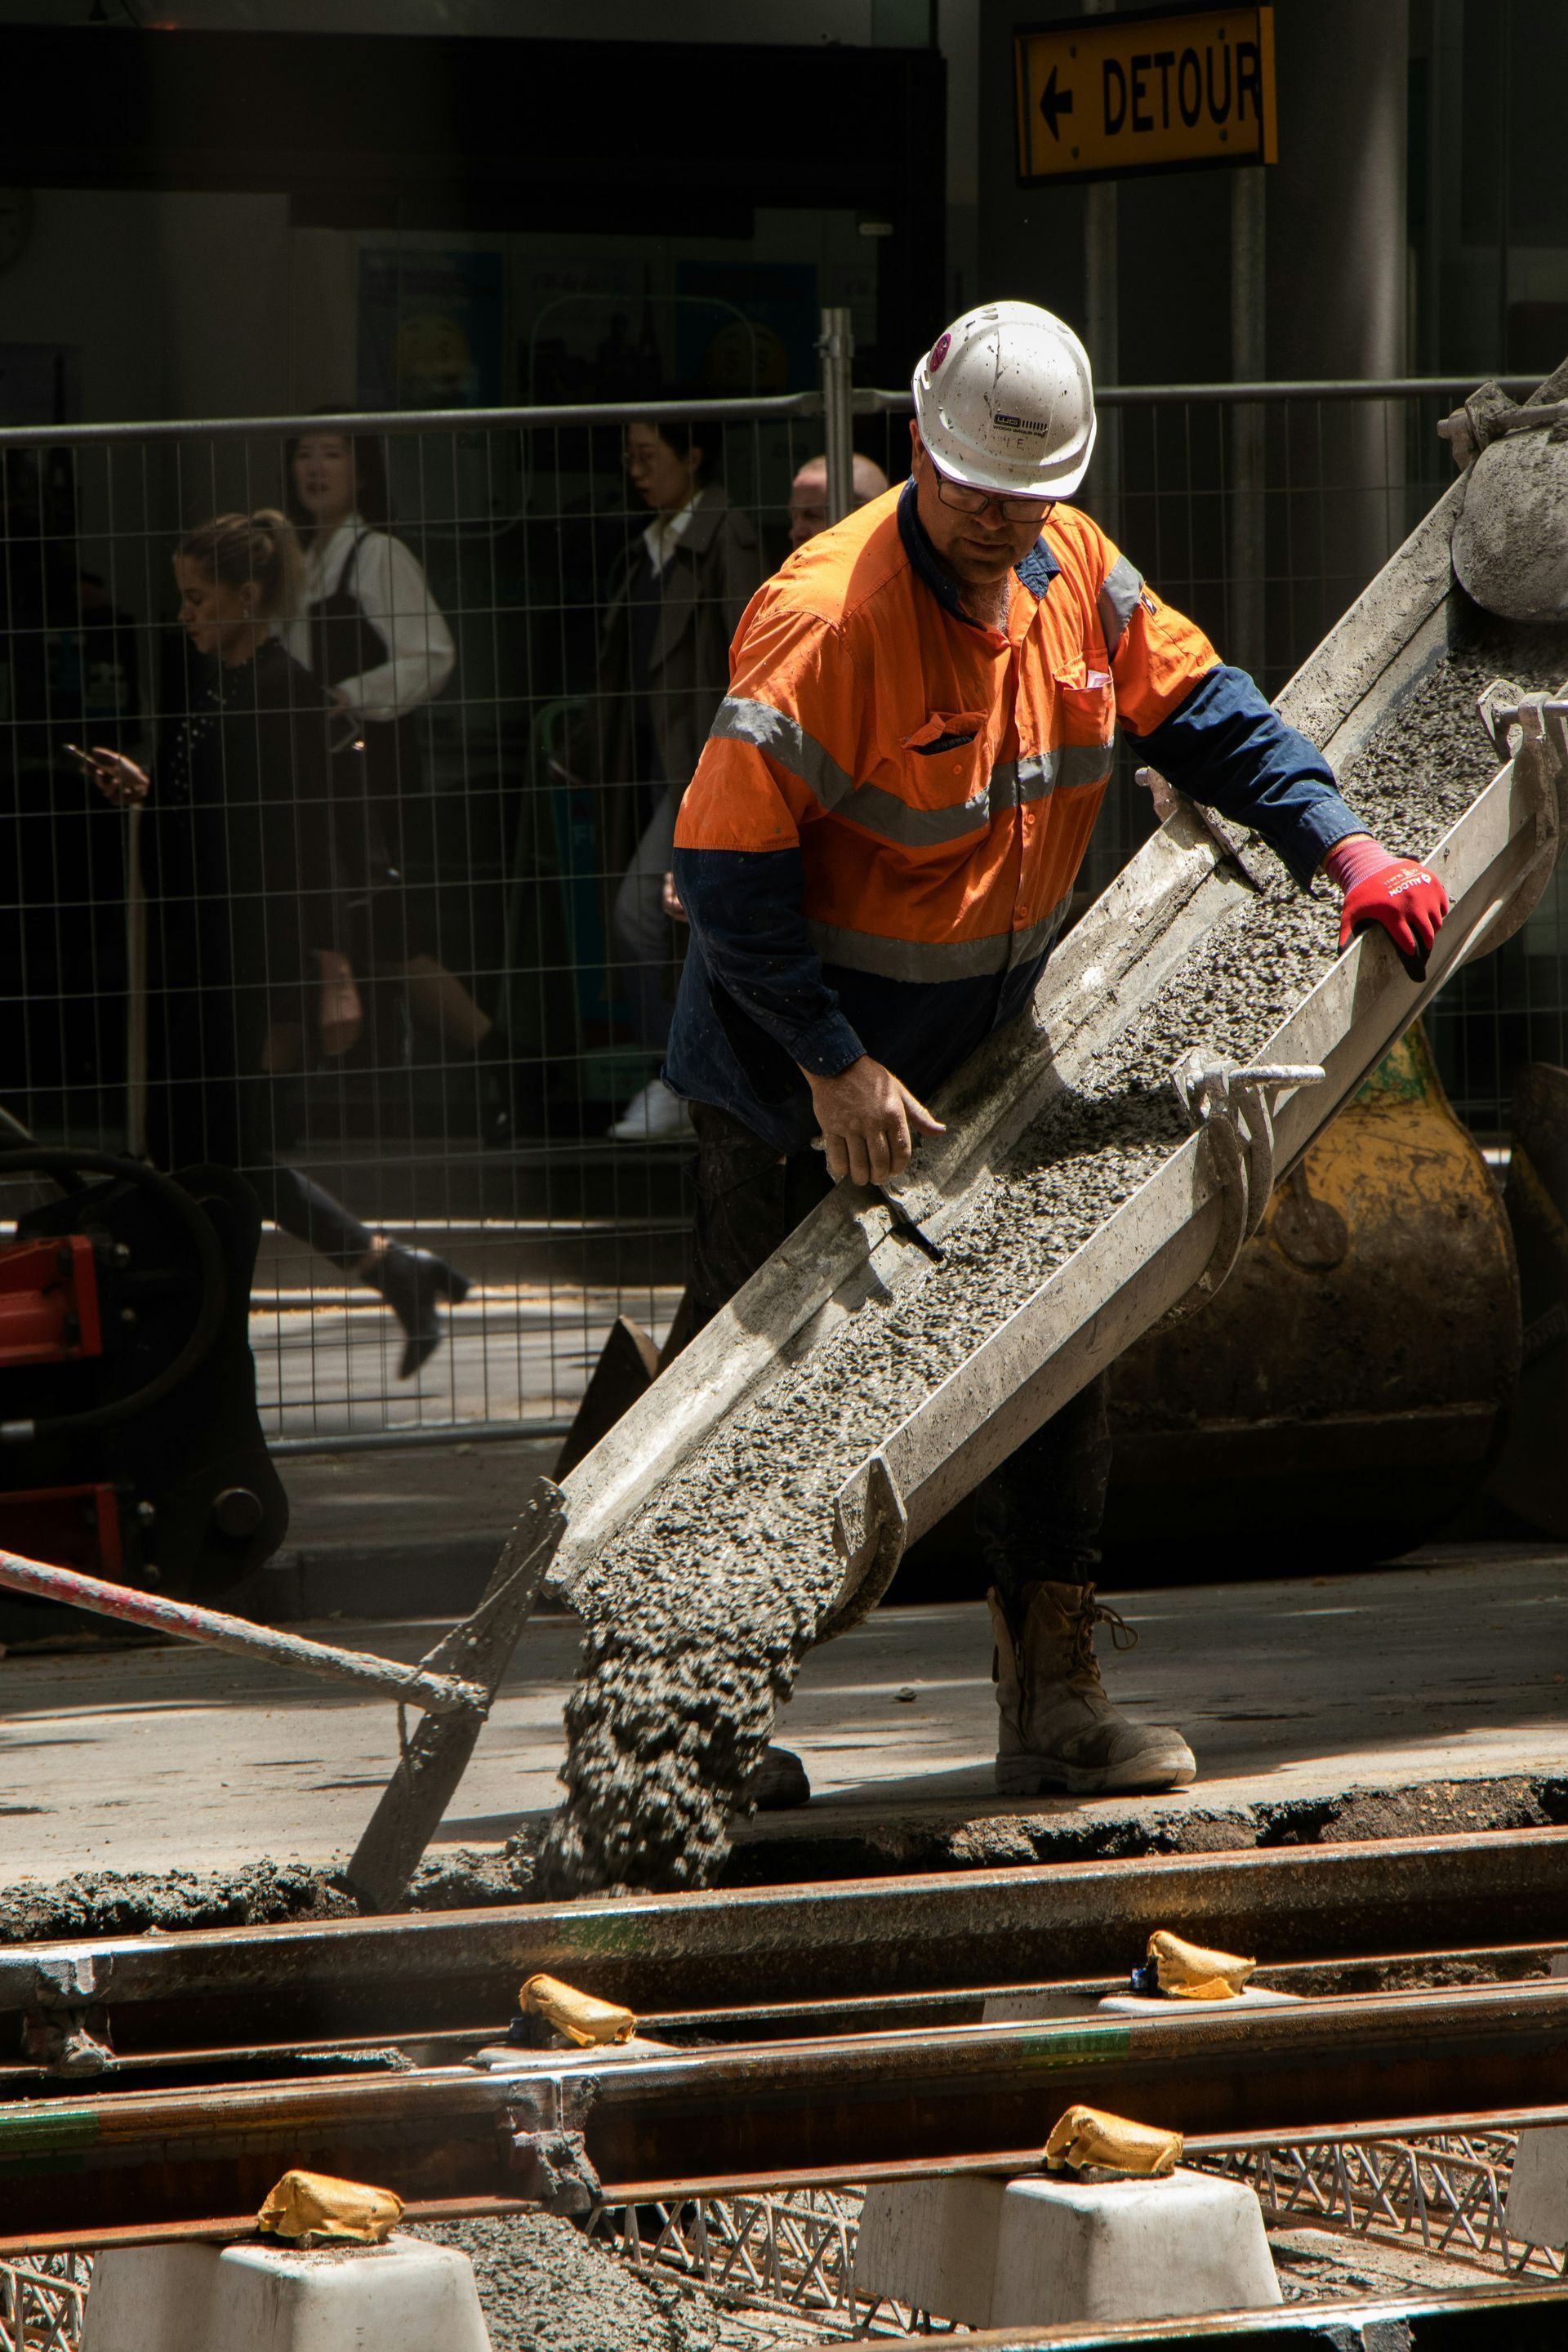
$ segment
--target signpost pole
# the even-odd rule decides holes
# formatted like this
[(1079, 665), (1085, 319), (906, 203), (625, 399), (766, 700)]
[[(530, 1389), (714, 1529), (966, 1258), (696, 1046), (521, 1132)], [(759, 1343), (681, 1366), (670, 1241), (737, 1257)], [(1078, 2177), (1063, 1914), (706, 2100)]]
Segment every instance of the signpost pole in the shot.
[[(1265, 410), (1253, 402), (1234, 407), (1230, 467), (1228, 661), (1256, 675), (1263, 666), (1266, 539), (1264, 485)], [(1231, 264), (1232, 375), (1237, 383), (1257, 382), (1265, 376), (1266, 201), (1265, 165), (1252, 163), (1231, 173)]]
[(852, 314), (848, 307), (824, 307), (818, 347), (821, 355), (825, 420), (827, 521), (830, 525), (842, 520), (853, 509), (853, 351)]
[[(1086, 338), (1096, 381), (1112, 384), (1120, 383), (1118, 269), (1118, 183), (1110, 178), (1089, 184), (1085, 191)], [(1112, 409), (1100, 414), (1093, 467), (1095, 511), (1098, 519), (1114, 541), (1121, 539), (1121, 416)], [(1111, 14), (1115, 0), (1083, 0), (1085, 15)]]

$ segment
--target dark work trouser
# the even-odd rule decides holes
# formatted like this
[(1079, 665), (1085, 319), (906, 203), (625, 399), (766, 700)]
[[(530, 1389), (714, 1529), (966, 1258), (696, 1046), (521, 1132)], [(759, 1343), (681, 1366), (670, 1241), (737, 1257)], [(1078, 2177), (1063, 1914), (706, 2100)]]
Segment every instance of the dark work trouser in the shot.
[[(1107, 1418), (1107, 1381), (1102, 1374), (1025, 1442), (976, 1491), (973, 1520), (984, 1563), (1013, 1622), (1022, 1623), (1024, 1587), (1038, 1581), (1092, 1582), (1098, 1570), (1111, 1450)], [(691, 1290), (697, 1328), (717, 1313), (833, 1186), (822, 1154), (810, 1150), (782, 1156), (741, 1123), (709, 1105), (690, 1106), (698, 1142), (695, 1255)]]

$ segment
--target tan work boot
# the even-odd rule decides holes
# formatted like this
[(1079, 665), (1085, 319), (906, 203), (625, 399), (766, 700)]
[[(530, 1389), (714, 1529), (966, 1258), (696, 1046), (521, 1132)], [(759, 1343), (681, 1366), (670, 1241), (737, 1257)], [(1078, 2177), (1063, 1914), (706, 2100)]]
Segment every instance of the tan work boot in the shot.
[(999, 1792), (1026, 1795), (1054, 1788), (1083, 1795), (1161, 1790), (1184, 1786), (1195, 1778), (1195, 1759), (1177, 1730), (1135, 1724), (1113, 1707), (1103, 1689), (1093, 1649), (1094, 1627), (1102, 1622), (1131, 1637), (1118, 1647), (1131, 1647), (1138, 1636), (1115, 1612), (1096, 1601), (1094, 1586), (1043, 1582), (1024, 1588), (1026, 1612), (1021, 1634), (1016, 1641), (995, 1588), (988, 1593), (995, 1645), (993, 1667), (1001, 1719), (994, 1776)]

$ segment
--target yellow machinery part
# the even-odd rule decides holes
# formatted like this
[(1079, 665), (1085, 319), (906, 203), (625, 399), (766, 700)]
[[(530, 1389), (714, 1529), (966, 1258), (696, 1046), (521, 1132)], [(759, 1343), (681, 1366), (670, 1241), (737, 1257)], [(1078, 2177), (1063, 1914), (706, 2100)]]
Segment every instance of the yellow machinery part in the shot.
[(1194, 1557), (1217, 1538), (1248, 1538), (1282, 1568), (1320, 1558), (1331, 1529), (1338, 1559), (1396, 1557), (1452, 1516), (1479, 1491), (1498, 1452), (1521, 1361), (1519, 1287), (1508, 1216), (1479, 1149), (1451, 1111), (1419, 1024), (1394, 1049), (1274, 1194), (1262, 1225), (1215, 1301), (1193, 1318), (1156, 1328), (1123, 1357), (1111, 1376), (1115, 1457), (1106, 1544), (1191, 1571)]

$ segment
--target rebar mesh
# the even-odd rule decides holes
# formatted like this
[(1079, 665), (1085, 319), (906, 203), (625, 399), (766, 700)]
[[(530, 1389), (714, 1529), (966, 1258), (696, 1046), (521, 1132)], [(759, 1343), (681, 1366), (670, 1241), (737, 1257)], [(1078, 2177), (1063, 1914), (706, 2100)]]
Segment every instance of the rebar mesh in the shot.
[(83, 2305), (91, 2268), (90, 2257), (68, 2253), (39, 2254), (12, 2263), (0, 2263), (0, 2352), (75, 2352), (80, 2341)]

